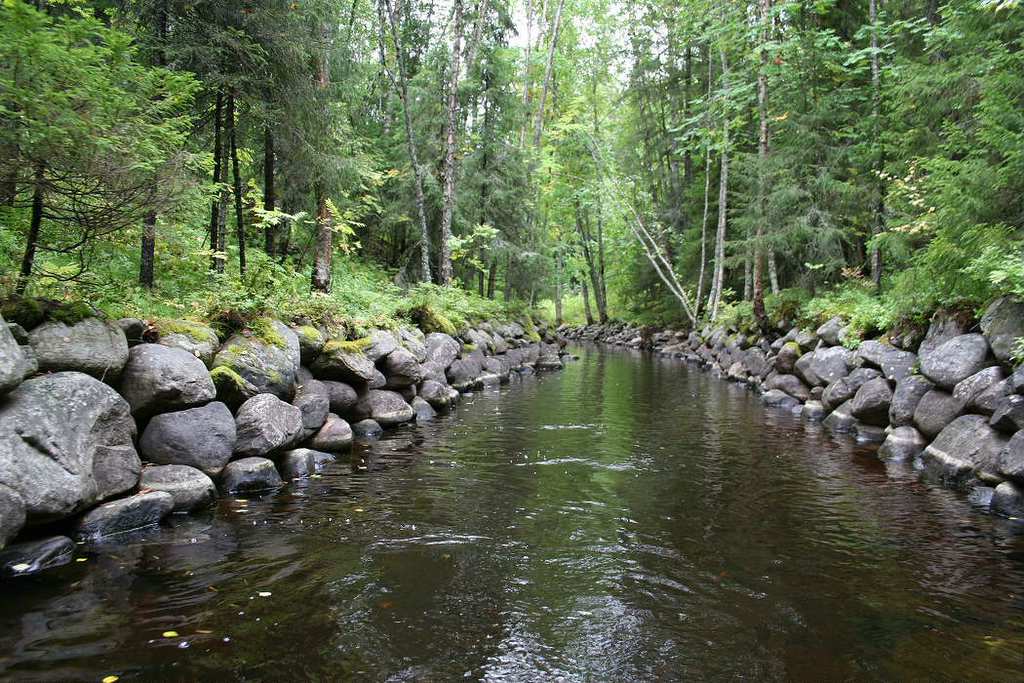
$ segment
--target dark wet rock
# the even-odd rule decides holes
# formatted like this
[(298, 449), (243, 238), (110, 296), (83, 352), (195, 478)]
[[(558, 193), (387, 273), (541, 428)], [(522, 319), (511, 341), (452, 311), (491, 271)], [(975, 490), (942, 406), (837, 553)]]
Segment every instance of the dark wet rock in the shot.
[(752, 377), (766, 377), (768, 370), (768, 362), (764, 352), (759, 348), (754, 347), (746, 351), (741, 361), (744, 368)]
[(296, 385), (296, 392), (291, 404), (301, 410), (303, 430), (301, 438), (307, 438), (322, 427), (330, 410), (330, 394), (326, 385), (318, 380), (312, 379)]
[(817, 346), (819, 339), (817, 335), (807, 330), (797, 330), (792, 338), (804, 352), (808, 352), (812, 350)]
[(216, 389), (216, 399), (228, 406), (230, 410), (235, 411), (246, 401), (260, 393), (259, 389), (229, 368), (222, 366), (211, 371), (210, 376)]
[(0, 482), (0, 549), (2, 549), (8, 540), (14, 537), (24, 525), (26, 520), (25, 505), (20, 495), (13, 489)]
[(961, 415), (965, 407), (961, 401), (948, 392), (935, 388), (925, 393), (916, 406), (914, 413), (914, 424), (926, 437), (933, 438), (948, 425)]
[(205, 404), (216, 397), (216, 387), (206, 367), (198, 358), (183, 350), (155, 344), (141, 344), (130, 349), (128, 362), (123, 371), (119, 391), (129, 403), (133, 414), (144, 417), (157, 413)]
[(246, 457), (231, 462), (225, 467), (221, 479), (221, 488), (228, 493), (254, 493), (276, 489), (284, 484), (272, 460), (260, 457)]
[(1003, 482), (996, 486), (991, 499), (990, 507), (993, 512), (1008, 517), (1018, 519), (1024, 518), (1024, 487), (1010, 482)]
[(414, 355), (404, 348), (398, 347), (384, 358), (384, 371), (387, 378), (387, 386), (395, 388), (407, 387), (417, 384), (422, 378), (422, 371), (419, 363)]
[(461, 345), (453, 338), (447, 334), (434, 332), (426, 335), (425, 339), (425, 343), (427, 351), (427, 360), (438, 363), (442, 368), (447, 369), (455, 360), (458, 356), (461, 350)]
[(777, 355), (775, 369), (781, 374), (791, 374), (794, 372), (796, 363), (802, 355), (799, 345), (796, 342), (792, 341), (784, 344)]
[(30, 343), (41, 371), (76, 371), (85, 373), (110, 384), (116, 384), (128, 359), (129, 350), (126, 338), (119, 326), (94, 318), (87, 318), (72, 325), (57, 321), (46, 322), (29, 332)]
[(174, 499), (171, 494), (161, 491), (147, 491), (106, 503), (92, 509), (81, 518), (75, 528), (75, 536), (81, 540), (97, 540), (157, 525), (165, 517), (174, 509)]
[(896, 385), (890, 407), (889, 422), (893, 427), (908, 426), (913, 424), (915, 411), (922, 397), (935, 387), (924, 378), (917, 375), (910, 375), (899, 381)]
[(74, 554), (75, 544), (70, 538), (63, 536), (55, 536), (47, 538), (19, 543), (11, 546), (0, 552), (0, 577), (12, 577), (30, 575), (44, 570), (61, 566), (70, 562)]
[(0, 318), (0, 396), (15, 388), (26, 378), (36, 371), (36, 364), (33, 358), (27, 356), (23, 347), (19, 345), (7, 324)]
[(235, 456), (262, 456), (291, 447), (302, 437), (303, 429), (302, 413), (300, 409), (281, 400), (272, 394), (261, 394), (254, 397), (241, 406), (235, 418), (236, 428), (236, 439), (234, 451)]
[(1011, 392), (1019, 394), (1024, 394), (1024, 365), (1017, 368), (1007, 380), (1010, 384)]
[(761, 396), (761, 400), (766, 406), (775, 407), (786, 409), (792, 409), (800, 405), (800, 401), (794, 398), (788, 394), (778, 389), (772, 389), (765, 392)]
[(325, 423), (309, 441), (310, 448), (320, 451), (333, 452), (342, 452), (350, 449), (353, 439), (353, 430), (347, 421), (332, 413), (327, 416)]
[(353, 424), (352, 429), (354, 436), (359, 438), (368, 439), (378, 438), (383, 432), (383, 428), (375, 421), (371, 419), (364, 419)]
[(159, 333), (159, 343), (163, 345), (183, 349), (198, 358), (208, 367), (212, 365), (214, 357), (219, 347), (220, 341), (218, 336), (212, 328), (195, 322), (194, 321), (166, 321), (157, 325)]
[[(18, 345), (23, 346), (30, 346), (30, 340), (29, 335), (23, 326), (15, 322), (8, 322), (6, 325), (9, 331)], [(0, 317), (0, 321), (2, 321), (3, 317)]]
[(476, 384), (479, 377), (482, 372), (482, 359), (475, 356), (468, 356), (470, 357), (457, 359), (449, 366), (446, 372), (446, 376), (450, 385), (460, 391), (471, 389)]
[(535, 363), (535, 370), (559, 370), (563, 368), (563, 364), (560, 357), (557, 352), (546, 348), (545, 351), (539, 355)]
[(419, 422), (429, 420), (435, 417), (437, 414), (431, 404), (421, 397), (418, 396), (412, 399), (411, 406), (415, 414), (415, 419)]
[(220, 402), (213, 402), (202, 407), (158, 415), (149, 421), (139, 442), (139, 449), (143, 458), (150, 462), (165, 465), (185, 465), (196, 468), (211, 476), (217, 476), (233, 455), (236, 439), (236, 422), (227, 406)]
[(326, 380), (322, 382), (326, 386), (329, 395), (330, 411), (340, 415), (344, 415), (350, 412), (354, 408), (358, 401), (358, 394), (352, 386), (346, 383)]
[(833, 317), (817, 329), (816, 334), (820, 339), (830, 346), (835, 346), (840, 344), (840, 340), (839, 335), (844, 326), (842, 319), (838, 317)]
[(450, 404), (448, 390), (447, 386), (439, 382), (432, 380), (425, 380), (420, 386), (419, 393), (421, 398), (428, 402), (432, 406), (436, 409), (446, 409)]
[(1018, 483), (1024, 484), (1024, 431), (1017, 431), (1008, 441), (999, 455), (998, 470), (1001, 475)]
[(260, 393), (269, 393), (286, 400), (291, 397), (301, 355), (299, 340), (294, 331), (278, 320), (260, 319), (250, 324), (254, 330), (251, 334), (239, 333), (231, 336), (214, 357), (213, 368), (227, 367), (255, 386)]
[(366, 388), (371, 389), (381, 389), (387, 386), (387, 379), (383, 373), (376, 369), (372, 378), (366, 384)]
[(813, 354), (810, 369), (817, 380), (809, 383), (824, 386), (835, 380), (848, 374), (850, 370), (851, 352), (843, 347), (836, 346), (824, 349), (820, 349)]
[(856, 427), (856, 420), (851, 413), (850, 401), (847, 401), (834, 409), (824, 420), (823, 424), (833, 431), (841, 433), (851, 433), (855, 431)]
[(216, 489), (211, 477), (198, 469), (185, 465), (163, 465), (144, 468), (139, 488), (165, 492), (173, 497), (173, 510), (187, 512), (210, 506), (216, 497)]
[(974, 485), (969, 485), (967, 493), (968, 502), (973, 506), (977, 507), (984, 510), (989, 510), (994, 493), (994, 488), (979, 483)]
[(485, 383), (492, 383), (496, 380), (501, 383), (507, 383), (510, 369), (506, 359), (491, 356), (484, 359), (482, 379)]
[(116, 323), (121, 329), (124, 334), (129, 347), (134, 346), (145, 341), (144, 337), (147, 327), (146, 321), (132, 317), (126, 317), (117, 320)]
[(955, 485), (964, 485), (973, 477), (988, 483), (996, 483), (1002, 478), (998, 473), (1001, 451), (1006, 447), (1008, 439), (990, 427), (985, 417), (976, 415), (962, 415), (944, 428), (922, 454), (922, 459), (926, 472), (948, 483)]
[(858, 389), (850, 405), (851, 414), (861, 422), (867, 425), (883, 427), (889, 423), (889, 410), (893, 395), (888, 380), (880, 377), (866, 382)]
[(963, 318), (954, 314), (941, 311), (934, 314), (927, 332), (917, 351), (920, 357), (933, 351), (946, 342), (967, 332), (967, 326)]
[(863, 366), (871, 367), (880, 370), (882, 366), (882, 360), (889, 351), (895, 350), (892, 346), (876, 340), (866, 340), (861, 342), (853, 356), (860, 361)]
[(360, 345), (356, 342), (349, 342), (337, 340), (331, 340), (326, 343), (311, 369), (318, 378), (358, 384), (364, 384), (374, 379), (378, 374), (373, 362), (360, 349)]
[(1024, 336), (1024, 302), (1011, 296), (1004, 296), (991, 303), (979, 322), (983, 334), (988, 341), (994, 355), (1000, 362), (1007, 363), (1012, 359), (1015, 342)]
[(784, 375), (776, 374), (768, 378), (765, 383), (766, 390), (780, 390), (802, 403), (810, 398), (809, 389), (799, 378), (794, 375)]
[(307, 477), (316, 472), (316, 460), (315, 455), (316, 451), (306, 448), (300, 448), (287, 451), (281, 454), (278, 460), (278, 468), (283, 479), (288, 480)]
[(990, 419), (990, 424), (999, 431), (1011, 435), (1024, 428), (1024, 396), (1014, 395), (1004, 398), (993, 413)]
[(826, 409), (830, 410), (853, 398), (857, 392), (864, 384), (881, 376), (880, 371), (872, 368), (857, 368), (846, 377), (842, 377), (832, 382), (822, 392), (822, 402)]
[(953, 390), (953, 395), (963, 402), (966, 407), (973, 407), (976, 398), (980, 396), (1005, 379), (1005, 372), (999, 366), (991, 366), (976, 373), (956, 384)]
[(884, 428), (857, 421), (853, 431), (857, 441), (861, 443), (875, 443), (880, 444), (885, 441), (887, 435)]
[(912, 426), (901, 426), (891, 430), (880, 447), (877, 455), (884, 460), (900, 461), (911, 460), (923, 452), (928, 443), (922, 434)]
[(362, 397), (354, 410), (355, 415), (361, 418), (369, 418), (374, 420), (384, 427), (400, 424), (412, 420), (414, 416), (413, 410), (400, 395), (392, 391), (375, 389), (367, 391)]
[(746, 381), (748, 374), (742, 362), (736, 361), (730, 365), (726, 373), (727, 378), (734, 381)]
[(939, 386), (950, 391), (958, 383), (980, 371), (991, 364), (988, 343), (981, 334), (965, 334), (953, 338), (921, 356), (921, 374)]
[(813, 400), (809, 400), (803, 406), (801, 414), (804, 418), (813, 421), (822, 421), (828, 413), (820, 401)]
[(990, 386), (986, 389), (975, 395), (969, 404), (968, 409), (972, 412), (988, 415), (993, 414), (996, 409), (1005, 398), (1014, 394), (1010, 377)]
[(292, 328), (295, 334), (299, 344), (300, 360), (303, 365), (309, 365), (313, 363), (320, 353), (327, 340), (321, 331), (317, 328), (311, 325), (299, 325)]
[[(60, 372), (25, 381), (0, 402), (0, 486), (15, 492), (22, 502), (28, 524), (62, 519), (105, 499), (131, 489), (137, 484), (141, 464), (134, 447), (135, 427), (127, 402), (107, 385), (92, 377), (78, 372)], [(2, 516), (9, 519), (10, 511)]]
[(363, 351), (365, 356), (375, 363), (391, 353), (399, 347), (399, 341), (395, 334), (389, 331), (383, 330), (375, 330), (370, 333), (367, 344)]

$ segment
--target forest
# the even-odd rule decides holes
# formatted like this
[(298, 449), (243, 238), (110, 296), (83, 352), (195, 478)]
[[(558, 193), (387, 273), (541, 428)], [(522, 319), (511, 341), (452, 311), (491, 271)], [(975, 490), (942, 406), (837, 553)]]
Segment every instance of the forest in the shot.
[(111, 315), (240, 320), (265, 313), (364, 326), (435, 313), (456, 323), (530, 306), (555, 323), (620, 319), (639, 324), (694, 325), (709, 318), (765, 327), (780, 319), (813, 321), (841, 314), (862, 336), (924, 321), (937, 309), (975, 311), (1000, 294), (1024, 295), (1024, 11), (1016, 0), (755, 0), (447, 0), (242, 0), (5, 0), (0, 8), (0, 292), (8, 320), (40, 302), (82, 302)]

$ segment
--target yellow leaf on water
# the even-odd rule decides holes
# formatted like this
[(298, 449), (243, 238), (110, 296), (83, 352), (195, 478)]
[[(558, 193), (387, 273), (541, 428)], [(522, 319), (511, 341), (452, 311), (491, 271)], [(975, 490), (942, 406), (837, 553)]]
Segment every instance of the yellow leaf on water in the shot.
[(353, 511), (358, 512), (360, 513), (365, 511), (364, 509), (360, 507), (357, 507), (353, 509), (355, 510)]
[(119, 676), (115, 675), (109, 675), (101, 679), (101, 683), (114, 683), (119, 680)]
[(76, 558), (76, 562), (80, 562), (79, 563), (88, 561), (87, 560), (87, 558)]
[(178, 632), (171, 630), (163, 632), (162, 636), (166, 638), (174, 638), (179, 636)]

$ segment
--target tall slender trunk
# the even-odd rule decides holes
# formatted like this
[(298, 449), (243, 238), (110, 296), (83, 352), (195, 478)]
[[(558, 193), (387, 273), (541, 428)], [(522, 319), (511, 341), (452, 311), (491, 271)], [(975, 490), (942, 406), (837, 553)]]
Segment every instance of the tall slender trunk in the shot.
[[(272, 129), (268, 123), (264, 128), (264, 195), (263, 208), (265, 212), (272, 212), (276, 210), (275, 165), (274, 138)], [(269, 257), (273, 257), (275, 253), (276, 231), (276, 225), (266, 220), (264, 227), (265, 251)]]
[(236, 237), (239, 253), (239, 264), (240, 274), (244, 276), (246, 269), (246, 248), (240, 167), (237, 150), (237, 131), (235, 105), (235, 95), (233, 91), (228, 94), (227, 111), (229, 145), (232, 168), (234, 203), (236, 222)]
[[(140, 246), (140, 258), (139, 281), (144, 288), (151, 289), (154, 284), (154, 268), (157, 218), (157, 213), (154, 209), (147, 212), (144, 218)], [(163, 67), (166, 62), (164, 50), (164, 42), (166, 38), (168, 15), (167, 0), (163, 0), (158, 4), (156, 23), (156, 32), (159, 45), (156, 51), (154, 61), (156, 66)]]
[(530, 99), (530, 91), (531, 81), (530, 77), (532, 54), (533, 3), (533, 0), (527, 0), (526, 17), (526, 49), (524, 61), (523, 80), (522, 106), (523, 116), (523, 124), (520, 129), (519, 147), (523, 147), (525, 144), (527, 125), (529, 118), (526, 114), (528, 111)]
[(540, 148), (544, 124), (544, 117), (546, 102), (553, 73), (554, 59), (561, 26), (561, 17), (564, 4), (564, 0), (559, 0), (555, 15), (546, 63), (545, 75), (536, 117), (533, 142), (534, 147)]
[(585, 278), (582, 282), (582, 294), (585, 316), (587, 325), (594, 325), (594, 320), (591, 308), (589, 292)]
[(493, 257), (490, 262), (488, 271), (488, 275), (486, 295), (488, 299), (495, 299), (495, 294), (496, 284), (498, 265), (496, 257)]
[(563, 263), (563, 254), (559, 249), (556, 259), (555, 307), (556, 325), (561, 325), (563, 321), (562, 279)]
[[(704, 201), (703, 214), (701, 229), (701, 245), (698, 284), (694, 305), (695, 309), (694, 316), (699, 317), (703, 298), (705, 274), (707, 262), (706, 253), (706, 233), (709, 210), (710, 186), (712, 165), (711, 150), (710, 145), (706, 152)], [(710, 47), (706, 46), (702, 52), (708, 65), (707, 84), (704, 118), (706, 126), (710, 128), (709, 116), (712, 99), (713, 67), (713, 61), (710, 54)]]
[(759, 119), (758, 166), (758, 218), (755, 230), (755, 240), (753, 254), (753, 313), (762, 329), (766, 329), (767, 321), (764, 299), (763, 273), (765, 264), (765, 239), (767, 215), (767, 167), (769, 147), (768, 98), (768, 85), (767, 81), (768, 57), (767, 44), (770, 38), (770, 22), (771, 0), (759, 0), (759, 10), (762, 27), (760, 54), (760, 65), (757, 78), (757, 96)]
[[(316, 243), (311, 281), (312, 290), (324, 293), (330, 293), (332, 282), (333, 232), (333, 215), (329, 206), (323, 176), (324, 170), (320, 167), (316, 172), (317, 178), (314, 184), (314, 190), (316, 205)], [(328, 50), (328, 29), (325, 24), (321, 29), (322, 46), (317, 65), (316, 83), (321, 114), (327, 117), (327, 92), (329, 85)]]
[(447, 102), (447, 118), (445, 128), (445, 153), (443, 171), (443, 198), (440, 237), (440, 260), (439, 277), (441, 284), (451, 285), (453, 275), (451, 249), (452, 225), (454, 211), (457, 137), (459, 114), (458, 84), (460, 79), (463, 23), (463, 0), (454, 0), (453, 37), (451, 56), (451, 72), (448, 85)]
[(34, 176), (32, 205), (29, 229), (26, 239), (26, 243), (15, 292), (19, 295), (24, 295), (33, 271), (34, 261), (40, 233), (44, 209), (44, 193), (45, 165), (41, 162), (37, 162)]
[[(872, 228), (872, 236), (877, 237), (884, 229), (884, 199), (882, 183), (878, 175), (882, 169), (883, 155), (879, 141), (879, 126), (881, 93), (880, 84), (880, 67), (878, 51), (878, 22), (877, 11), (878, 0), (869, 0), (869, 18), (871, 25), (871, 73), (872, 95), (872, 119), (873, 137), (876, 147), (874, 157), (874, 166), (876, 186), (878, 195), (875, 207)], [(880, 291), (883, 271), (882, 253), (876, 244), (871, 251), (871, 276), (876, 289)]]
[(719, 48), (722, 73), (723, 88), (722, 127), (722, 144), (720, 168), (718, 207), (718, 219), (715, 250), (715, 269), (711, 295), (708, 306), (712, 321), (716, 319), (721, 300), (724, 281), (724, 268), (728, 202), (729, 143), (728, 88), (728, 64), (724, 48)]
[(218, 272), (223, 272), (223, 256), (221, 252), (219, 223), (223, 192), (220, 186), (222, 179), (223, 144), (222, 140), (223, 114), (223, 92), (219, 89), (216, 94), (214, 117), (214, 157), (213, 182), (217, 192), (211, 203), (211, 211), (209, 227), (209, 236), (211, 252), (211, 270)]

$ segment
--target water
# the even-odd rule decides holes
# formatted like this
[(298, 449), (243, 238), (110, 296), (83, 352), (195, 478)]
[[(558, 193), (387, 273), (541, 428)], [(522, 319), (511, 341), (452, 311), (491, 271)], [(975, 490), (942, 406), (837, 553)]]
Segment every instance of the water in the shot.
[(0, 676), (18, 680), (98, 680), (110, 674), (125, 680), (650, 680), (746, 678), (756, 680), (1024, 680), (1024, 527), (979, 513), (961, 496), (919, 484), (908, 469), (883, 465), (866, 449), (762, 405), (747, 391), (667, 359), (584, 348), (566, 371), (468, 397), (454, 414), (429, 424), (399, 430), (313, 478), (264, 499), (226, 499), (207, 515), (174, 518), (171, 529), (147, 532), (126, 542), (81, 550), (83, 562), (0, 586)]

